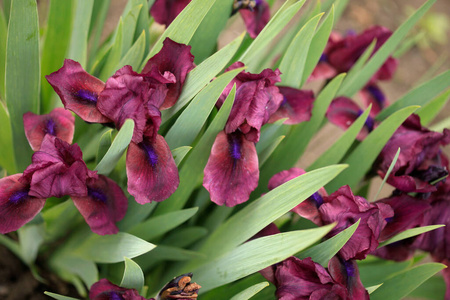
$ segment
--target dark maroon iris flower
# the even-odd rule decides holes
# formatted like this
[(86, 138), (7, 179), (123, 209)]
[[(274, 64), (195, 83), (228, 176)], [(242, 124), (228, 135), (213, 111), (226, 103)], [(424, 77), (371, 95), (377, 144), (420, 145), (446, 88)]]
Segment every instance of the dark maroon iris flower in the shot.
[(345, 260), (338, 256), (334, 256), (328, 263), (328, 270), (333, 280), (338, 283), (345, 287), (348, 294), (348, 299), (362, 299), (370, 299), (369, 295), (367, 291), (364, 287), (360, 279), (358, 266), (355, 260)]
[(26, 168), (20, 181), (24, 183), (30, 182), (29, 196), (40, 198), (60, 197), (67, 195), (78, 197), (83, 197), (87, 195), (87, 191), (86, 182), (88, 178), (96, 178), (96, 172), (90, 171), (83, 160), (81, 150), (77, 144), (71, 145), (54, 136), (47, 134), (43, 139), (40, 150), (34, 153), (32, 157), (32, 164)]
[[(338, 97), (332, 101), (327, 111), (326, 116), (330, 122), (345, 130), (350, 127), (363, 112), (363, 111), (352, 99), (345, 97)], [(362, 140), (375, 128), (376, 124), (374, 119), (369, 115), (364, 125), (357, 137), (358, 140)]]
[(126, 160), (126, 165), (128, 180), (128, 192), (133, 195), (138, 203), (143, 204), (155, 201), (159, 202), (166, 199), (177, 189), (179, 182), (179, 177), (177, 168), (169, 147), (164, 139), (160, 134), (151, 139), (145, 139), (140, 143), (131, 142), (128, 148)]
[[(92, 285), (90, 289), (89, 296), (90, 300), (147, 300), (147, 299), (139, 295), (138, 291), (134, 289), (129, 289), (120, 287), (112, 283), (106, 279), (102, 279)], [(151, 298), (150, 300), (155, 300)]]
[(411, 115), (397, 130), (382, 150), (375, 164), (379, 174), (383, 179), (398, 149), (402, 149), (390, 176), (387, 178), (387, 182), (402, 192), (415, 192), (424, 193), (436, 191), (436, 187), (432, 183), (448, 174), (448, 161), (441, 153), (440, 147), (450, 143), (450, 130), (446, 129), (441, 133), (431, 131), (421, 126), (420, 119), (417, 115)]
[(150, 58), (141, 73), (147, 81), (153, 84), (164, 84), (168, 89), (167, 95), (163, 101), (162, 105), (157, 107), (163, 110), (171, 107), (175, 104), (179, 97), (187, 75), (194, 67), (194, 57), (191, 53), (191, 46), (177, 43), (166, 37), (161, 50), (157, 54)]
[(0, 233), (3, 234), (14, 231), (18, 229), (33, 219), (42, 209), (45, 203), (46, 198), (40, 198), (29, 195), (30, 187), (29, 182), (22, 183), (19, 179), (23, 174), (16, 174), (6, 177), (0, 179)]
[(284, 118), (289, 118), (283, 123), (290, 125), (297, 124), (302, 122), (307, 121), (311, 118), (311, 112), (313, 107), (313, 103), (315, 99), (312, 91), (300, 90), (294, 88), (288, 87), (279, 87), (279, 91), (283, 96), (283, 100), (280, 105), (277, 111), (273, 113), (268, 122), (271, 123)]
[(128, 200), (120, 187), (112, 180), (103, 175), (98, 175), (98, 178), (91, 178), (87, 180), (87, 196), (83, 197), (72, 197), (74, 203), (94, 233), (101, 235), (110, 234), (115, 234), (119, 231), (115, 224), (125, 216), (128, 205)]
[(363, 259), (377, 248), (379, 243), (378, 239), (382, 230), (383, 230), (387, 223), (386, 219), (393, 217), (394, 213), (392, 209), (389, 205), (381, 203), (370, 203), (362, 197), (353, 195), (349, 186), (343, 186), (334, 193), (327, 197), (324, 197), (324, 203), (318, 208), (324, 224), (330, 224), (337, 221), (336, 227), (328, 234), (332, 237), (355, 223), (361, 218), (358, 228), (350, 239), (339, 252), (343, 260), (347, 261), (355, 259)]
[(372, 105), (370, 113), (370, 117), (375, 118), (378, 113), (389, 105), (389, 101), (388, 100), (381, 89), (375, 84), (368, 85), (359, 92), (359, 94), (362, 100), (364, 107), (369, 107), (370, 103)]
[(243, 134), (238, 131), (233, 133), (227, 134), (222, 130), (217, 136), (212, 148), (210, 157), (204, 170), (204, 175), (203, 186), (210, 192), (211, 200), (219, 205), (225, 205), (231, 207), (244, 202), (248, 200), (250, 194), (257, 186), (259, 178), (259, 172), (258, 159), (255, 146), (253, 142), (247, 140)]
[(61, 99), (65, 108), (72, 111), (85, 121), (95, 123), (108, 123), (112, 121), (101, 114), (97, 107), (97, 101), (100, 94), (103, 90), (105, 85), (102, 81), (86, 72), (78, 62), (68, 59), (66, 59), (62, 68), (55, 72), (45, 77), (47, 79)]
[(332, 299), (340, 300), (351, 299), (366, 299), (364, 298), (350, 298), (344, 284), (333, 279), (333, 278), (324, 267), (314, 262), (309, 258), (301, 260), (295, 257), (290, 257), (277, 265), (275, 273), (276, 296), (281, 300), (309, 300)]
[(268, 3), (264, 0), (252, 0), (255, 4), (251, 6), (244, 9), (240, 9), (239, 11), (242, 17), (246, 27), (247, 31), (251, 38), (256, 38), (270, 20), (270, 8)]
[(156, 0), (152, 6), (150, 10), (151, 15), (157, 23), (169, 26), (171, 23), (185, 7), (189, 4), (191, 0)]
[[(254, 74), (246, 72), (240, 72), (225, 89), (218, 101), (220, 107), (228, 95), (234, 84), (236, 84), (236, 94), (235, 101), (231, 110), (229, 118), (225, 127), (225, 132), (228, 134), (239, 130), (246, 135), (246, 139), (255, 143), (259, 141), (260, 132), (261, 126), (268, 122), (270, 118), (279, 108), (284, 98), (275, 83), (281, 81), (280, 76), (280, 72), (278, 69), (274, 71), (270, 69), (266, 69), (258, 74)], [(245, 66), (240, 62), (236, 62), (226, 70), (228, 71)]]
[(37, 115), (31, 112), (25, 113), (23, 116), (25, 134), (33, 151), (39, 151), (44, 136), (47, 134), (55, 136), (68, 143), (72, 143), (74, 133), (75, 119), (71, 113), (63, 108), (54, 108), (49, 114), (43, 115)]
[[(322, 224), (321, 216), (320, 216), (318, 208), (323, 204), (323, 197), (328, 196), (324, 188), (321, 188), (311, 196), (291, 210), (304, 218), (305, 218), (315, 223), (316, 225), (321, 226)], [(274, 175), (269, 181), (268, 185), (269, 191), (293, 179), (306, 173), (305, 171), (299, 168), (291, 168), (291, 169), (280, 172)]]

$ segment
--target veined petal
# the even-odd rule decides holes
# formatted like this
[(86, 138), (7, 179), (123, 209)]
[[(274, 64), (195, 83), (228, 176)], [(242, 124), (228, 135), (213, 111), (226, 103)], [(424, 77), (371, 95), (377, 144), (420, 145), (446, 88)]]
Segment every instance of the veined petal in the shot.
[(242, 17), (248, 32), (251, 38), (256, 38), (257, 36), (262, 30), (269, 21), (270, 19), (270, 8), (268, 3), (264, 0), (256, 0), (256, 5), (252, 10), (248, 9), (242, 9), (239, 11)]
[(254, 143), (247, 140), (242, 133), (238, 132), (227, 134), (222, 130), (217, 136), (213, 145), (210, 156), (204, 171), (204, 178), (203, 185), (210, 193), (211, 200), (219, 205), (224, 205), (231, 207), (244, 202), (248, 200), (250, 194), (257, 186), (259, 178), (259, 174), (258, 159)]
[(311, 112), (313, 107), (313, 103), (315, 99), (312, 91), (301, 90), (289, 87), (278, 87), (280, 92), (283, 96), (283, 100), (280, 105), (276, 112), (272, 114), (268, 122), (271, 123), (284, 118), (289, 118), (283, 123), (289, 125), (297, 124), (302, 122), (307, 121), (311, 118)]
[(46, 199), (34, 197), (29, 195), (29, 183), (23, 183), (18, 180), (23, 174), (16, 174), (0, 179), (0, 233), (3, 234), (14, 231), (18, 229), (30, 221), (41, 211), (44, 206)]
[(157, 135), (154, 140), (149, 140), (145, 139), (138, 144), (131, 142), (127, 152), (126, 165), (128, 180), (128, 192), (135, 197), (136, 201), (141, 204), (149, 203), (153, 201), (159, 202), (165, 200), (177, 189), (179, 182), (179, 177), (177, 168), (169, 147), (164, 139), (161, 135)]
[(66, 59), (62, 68), (55, 72), (45, 77), (47, 79), (61, 99), (65, 108), (72, 111), (85, 121), (95, 123), (108, 123), (112, 121), (101, 114), (96, 105), (99, 96), (105, 85), (102, 81), (86, 72), (78, 62), (68, 59)]
[(98, 175), (98, 179), (92, 178), (87, 181), (87, 185), (88, 195), (85, 197), (71, 197), (75, 205), (82, 215), (93, 232), (100, 235), (111, 234), (115, 234), (119, 231), (115, 224), (125, 216), (128, 206), (128, 202), (122, 190), (114, 181), (103, 175)]
[(65, 141), (70, 144), (72, 141), (74, 133), (75, 119), (71, 113), (63, 108), (55, 108), (49, 114), (43, 115), (37, 115), (31, 112), (28, 112), (23, 115), (25, 134), (33, 151), (38, 151), (45, 135), (48, 134), (55, 136)]

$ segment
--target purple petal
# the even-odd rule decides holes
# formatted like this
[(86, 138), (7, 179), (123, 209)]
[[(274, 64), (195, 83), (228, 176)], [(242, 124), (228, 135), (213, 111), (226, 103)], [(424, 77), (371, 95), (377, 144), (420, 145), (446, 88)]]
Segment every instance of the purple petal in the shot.
[(332, 67), (329, 63), (325, 62), (320, 62), (319, 60), (319, 62), (314, 69), (307, 81), (310, 82), (317, 80), (329, 79), (332, 78), (337, 75), (337, 73), (336, 69)]
[(157, 23), (169, 26), (171, 23), (185, 7), (189, 4), (191, 0), (156, 0), (150, 10), (150, 13)]
[(389, 105), (389, 102), (386, 97), (382, 91), (377, 85), (373, 84), (374, 85), (369, 85), (362, 89), (359, 94), (362, 100), (365, 107), (368, 107), (371, 103), (372, 107), (370, 113), (370, 117), (375, 118), (378, 113)]
[(37, 151), (40, 149), (42, 141), (45, 135), (48, 134), (55, 136), (68, 143), (72, 143), (74, 133), (75, 119), (71, 113), (63, 108), (55, 108), (49, 114), (43, 115), (37, 115), (31, 112), (25, 113), (23, 116), (25, 134), (33, 151)]
[(164, 139), (161, 135), (157, 135), (154, 141), (144, 139), (144, 142), (138, 144), (131, 142), (127, 152), (126, 165), (128, 180), (128, 192), (135, 197), (136, 201), (141, 204), (149, 203), (153, 201), (159, 202), (165, 200), (177, 189), (179, 182), (178, 170), (169, 147)]
[(146, 298), (140, 296), (137, 290), (133, 289), (128, 289), (120, 287), (112, 283), (106, 279), (101, 279), (93, 284), (90, 289), (89, 295), (89, 299), (96, 300), (146, 300)]
[(75, 205), (83, 216), (93, 232), (100, 235), (111, 234), (115, 234), (119, 231), (115, 224), (124, 217), (127, 210), (128, 202), (121, 188), (112, 180), (103, 175), (99, 175), (97, 179), (88, 179), (87, 184), (88, 196), (84, 197), (71, 197)]
[(168, 77), (167, 73), (173, 74), (177, 82), (171, 83), (167, 83), (168, 92), (163, 104), (159, 109), (163, 110), (171, 107), (175, 104), (179, 97), (187, 75), (194, 67), (194, 56), (190, 53), (191, 46), (177, 43), (168, 38), (165, 38), (162, 49), (147, 62), (142, 72), (143, 76), (147, 76), (146, 80), (153, 82), (151, 74), (152, 74), (151, 70), (156, 68), (163, 77)]
[(68, 59), (66, 59), (62, 68), (55, 72), (45, 77), (47, 79), (61, 99), (65, 108), (72, 111), (85, 121), (95, 123), (108, 123), (112, 121), (101, 114), (96, 105), (98, 97), (105, 85), (102, 81), (86, 72), (78, 62)]
[(360, 279), (358, 266), (355, 260), (347, 261), (343, 260), (336, 256), (330, 260), (328, 265), (328, 269), (334, 281), (340, 284), (346, 288), (349, 294), (347, 299), (370, 299), (368, 293), (364, 287)]
[(16, 174), (6, 177), (0, 179), (0, 233), (3, 234), (14, 231), (18, 229), (30, 221), (41, 211), (44, 206), (46, 199), (38, 198), (29, 195), (29, 184), (25, 183), (22, 183), (18, 180), (23, 174)]
[(284, 97), (282, 102), (278, 109), (270, 118), (269, 123), (272, 123), (276, 121), (285, 118), (289, 118), (283, 123), (289, 125), (297, 124), (302, 122), (307, 121), (311, 118), (311, 112), (313, 107), (313, 103), (315, 99), (312, 91), (307, 91), (299, 90), (294, 88), (286, 87), (279, 87), (279, 91)]
[(263, 29), (270, 19), (270, 8), (268, 4), (265, 0), (258, 0), (256, 6), (252, 10), (248, 9), (241, 9), (240, 12), (246, 27), (247, 31), (252, 39), (256, 38)]
[(259, 176), (259, 172), (258, 159), (254, 143), (247, 140), (244, 135), (238, 132), (230, 134), (221, 131), (217, 136), (213, 145), (210, 156), (204, 171), (204, 175), (203, 185), (209, 192), (212, 201), (219, 205), (224, 205), (231, 207), (244, 202), (248, 200), (251, 192), (257, 187)]

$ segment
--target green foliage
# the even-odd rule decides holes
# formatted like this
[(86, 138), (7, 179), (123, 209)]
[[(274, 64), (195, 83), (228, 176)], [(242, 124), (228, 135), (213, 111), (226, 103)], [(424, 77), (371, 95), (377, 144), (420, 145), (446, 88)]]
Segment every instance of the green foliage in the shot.
[(249, 299), (255, 295), (263, 289), (268, 286), (269, 286), (269, 283), (267, 282), (263, 282), (259, 283), (249, 287), (238, 294), (232, 297), (230, 300), (245, 300)]
[(143, 288), (144, 284), (144, 275), (141, 269), (138, 264), (137, 264), (132, 260), (125, 257), (125, 268), (122, 280), (120, 284), (121, 287), (129, 288), (138, 290), (139, 291)]

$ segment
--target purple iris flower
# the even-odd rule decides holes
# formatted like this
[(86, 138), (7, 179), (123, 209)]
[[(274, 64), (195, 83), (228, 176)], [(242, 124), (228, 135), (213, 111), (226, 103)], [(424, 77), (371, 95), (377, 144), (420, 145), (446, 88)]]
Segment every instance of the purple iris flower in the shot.
[(280, 86), (279, 89), (280, 92), (283, 96), (283, 100), (280, 105), (277, 111), (272, 114), (268, 122), (271, 123), (284, 118), (289, 118), (283, 123), (290, 125), (297, 124), (305, 121), (309, 121), (311, 117), (311, 112), (313, 107), (314, 97), (313, 91), (307, 90), (301, 90), (289, 87), (284, 87)]
[(388, 176), (387, 182), (399, 190), (406, 193), (413, 192), (424, 193), (436, 191), (436, 186), (431, 184), (436, 180), (445, 176), (448, 174), (448, 161), (439, 148), (450, 143), (450, 130), (444, 129), (443, 133), (435, 132), (429, 130), (421, 126), (420, 119), (417, 115), (411, 115), (396, 131), (387, 143), (381, 152), (374, 166), (380, 176), (384, 178), (387, 171), (398, 149), (402, 148), (397, 161), (389, 177)]
[[(292, 209), (292, 211), (296, 213), (302, 217), (307, 219), (319, 226), (323, 225), (322, 224), (321, 216), (320, 216), (318, 208), (323, 204), (323, 197), (328, 196), (324, 188), (322, 187), (310, 197)], [(269, 181), (268, 185), (269, 191), (293, 179), (306, 173), (303, 169), (297, 168), (291, 168), (291, 169), (280, 172), (274, 175)]]
[[(259, 174), (258, 159), (255, 144), (259, 139), (261, 126), (268, 122), (271, 116), (279, 107), (283, 98), (275, 83), (280, 81), (279, 70), (264, 69), (260, 74), (240, 72), (225, 89), (217, 102), (217, 106), (221, 106), (235, 83), (237, 88), (235, 100), (224, 130), (218, 134), (212, 148), (210, 157), (204, 170), (204, 175), (203, 185), (210, 193), (211, 200), (217, 204), (231, 207), (247, 201), (251, 192), (258, 186)], [(226, 70), (238, 68), (244, 65), (238, 61)]]
[(370, 113), (370, 117), (375, 118), (378, 113), (389, 105), (389, 101), (388, 100), (381, 89), (380, 89), (378, 85), (374, 84), (369, 84), (360, 91), (359, 94), (364, 106), (367, 107), (371, 104), (372, 106)]
[(46, 199), (32, 196), (29, 194), (30, 188), (29, 182), (22, 182), (18, 180), (22, 177), (22, 174), (17, 174), (9, 176), (0, 179), (0, 233), (3, 234), (14, 231), (18, 229), (30, 221), (41, 211), (44, 206)]
[(346, 261), (356, 259), (363, 259), (377, 248), (379, 243), (378, 240), (381, 232), (387, 224), (386, 220), (394, 215), (393, 209), (389, 205), (381, 203), (370, 203), (362, 197), (353, 195), (349, 186), (343, 186), (334, 193), (327, 197), (324, 197), (324, 203), (318, 208), (324, 224), (330, 224), (337, 221), (336, 227), (329, 233), (329, 237), (336, 235), (356, 222), (361, 219), (360, 223), (354, 234), (338, 253)]
[(100, 94), (103, 90), (105, 85), (102, 81), (86, 72), (78, 62), (68, 59), (66, 59), (62, 68), (55, 72), (45, 77), (60, 97), (65, 108), (72, 111), (85, 121), (93, 123), (108, 123), (112, 121), (104, 116), (97, 108), (97, 101)]
[(171, 23), (185, 7), (189, 4), (191, 0), (156, 0), (152, 6), (150, 10), (151, 15), (157, 23), (169, 26)]
[(344, 260), (341, 256), (337, 255), (330, 260), (328, 264), (328, 270), (330, 274), (334, 281), (342, 285), (346, 290), (348, 294), (348, 299), (370, 299), (369, 295), (367, 291), (364, 287), (360, 279), (358, 266), (355, 260)]
[(67, 195), (78, 197), (83, 197), (87, 195), (87, 191), (86, 182), (88, 178), (97, 178), (96, 172), (90, 171), (82, 159), (82, 154), (81, 150), (77, 144), (71, 145), (64, 141), (54, 136), (47, 134), (43, 139), (40, 150), (34, 153), (32, 157), (32, 164), (26, 168), (20, 181), (23, 183), (30, 183), (29, 195), (34, 197), (41, 198), (60, 197)]
[(139, 295), (138, 291), (134, 289), (129, 289), (120, 287), (112, 283), (106, 279), (101, 279), (92, 285), (90, 289), (89, 296), (90, 300), (154, 300), (153, 298), (147, 299)]
[(74, 133), (75, 119), (71, 113), (63, 108), (54, 108), (49, 114), (43, 115), (37, 115), (31, 112), (25, 113), (23, 116), (25, 134), (33, 151), (38, 151), (40, 148), (45, 135), (47, 134), (55, 136), (68, 143), (72, 143)]
[(268, 3), (264, 0), (253, 0), (254, 4), (253, 7), (248, 7), (244, 9), (239, 10), (241, 16), (245, 24), (247, 31), (251, 38), (256, 38), (270, 20), (270, 8)]

